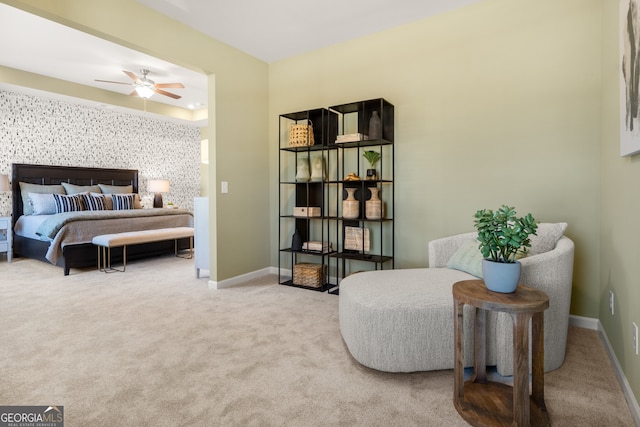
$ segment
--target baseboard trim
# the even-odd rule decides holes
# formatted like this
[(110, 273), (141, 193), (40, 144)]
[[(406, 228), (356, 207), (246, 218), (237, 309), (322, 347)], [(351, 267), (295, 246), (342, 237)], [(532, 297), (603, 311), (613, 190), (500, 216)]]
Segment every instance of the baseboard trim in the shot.
[(598, 332), (606, 350), (615, 372), (616, 376), (621, 387), (636, 426), (640, 427), (640, 407), (631, 387), (614, 352), (607, 335), (599, 319), (589, 318), (580, 316), (570, 315), (569, 323), (573, 326), (594, 330)]
[(228, 288), (255, 278), (258, 278), (266, 275), (273, 274), (273, 267), (268, 267), (263, 269), (237, 276), (227, 279), (220, 281), (208, 280), (208, 289), (221, 289)]

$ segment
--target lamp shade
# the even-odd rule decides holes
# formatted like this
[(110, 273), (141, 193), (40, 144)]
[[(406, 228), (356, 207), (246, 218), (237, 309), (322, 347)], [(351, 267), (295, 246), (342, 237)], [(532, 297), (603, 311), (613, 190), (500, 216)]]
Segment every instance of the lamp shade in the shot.
[(168, 180), (150, 180), (148, 181), (147, 190), (150, 192), (155, 193), (159, 193), (168, 192), (170, 189), (170, 184)]
[(140, 97), (147, 99), (151, 97), (154, 93), (154, 92), (153, 88), (146, 85), (139, 85), (135, 87), (135, 90)]
[(10, 191), (9, 181), (8, 179), (8, 175), (2, 174), (0, 174), (0, 191)]

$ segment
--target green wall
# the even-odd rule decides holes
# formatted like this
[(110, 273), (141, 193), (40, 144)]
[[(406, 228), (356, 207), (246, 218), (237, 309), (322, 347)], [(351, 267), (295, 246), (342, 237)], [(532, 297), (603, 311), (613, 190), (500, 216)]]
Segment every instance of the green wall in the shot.
[[(380, 97), (395, 104), (396, 154), (396, 268), (427, 267), (427, 242), (438, 237), (473, 230), (472, 216), (479, 208), (496, 208), (503, 204), (515, 206), (522, 215), (530, 211), (539, 222), (569, 222), (567, 234), (576, 244), (572, 313), (597, 318), (599, 311), (599, 217), (600, 67), (600, 0), (547, 0), (539, 1), (489, 0), (451, 12), (271, 64), (270, 71), (271, 198), (277, 200), (277, 156), (278, 114)], [(277, 235), (277, 209), (273, 208), (271, 224), (273, 240)], [(277, 264), (277, 244), (273, 244), (271, 263)]]
[[(636, 397), (640, 396), (640, 356), (635, 354), (632, 345), (632, 321), (640, 327), (640, 251), (638, 243), (638, 217), (640, 210), (640, 192), (637, 187), (640, 182), (640, 156), (628, 157), (620, 157), (620, 149), (619, 138), (620, 134), (619, 119), (621, 113), (619, 105), (619, 88), (620, 64), (618, 56), (618, 1), (603, 1), (602, 74), (602, 142), (600, 152), (602, 169), (601, 178), (602, 194), (601, 203), (602, 221), (599, 229), (601, 242), (600, 263), (599, 311), (597, 316), (602, 323), (615, 352)], [(615, 293), (615, 308), (613, 317), (609, 310), (609, 290)]]

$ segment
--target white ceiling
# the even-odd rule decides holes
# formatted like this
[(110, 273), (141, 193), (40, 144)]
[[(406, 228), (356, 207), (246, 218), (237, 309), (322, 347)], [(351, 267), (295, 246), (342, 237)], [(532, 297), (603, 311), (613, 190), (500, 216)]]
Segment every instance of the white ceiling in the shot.
[(480, 1), (476, 0), (325, 0), (319, 1), (295, 0), (136, 0), (145, 5), (268, 63), (311, 51), (323, 47), (404, 24)]
[[(320, 2), (287, 0), (136, 0), (145, 5), (266, 62), (273, 62), (340, 42), (400, 25), (482, 0), (324, 0)], [(121, 71), (126, 70), (140, 75), (141, 68), (150, 69), (149, 78), (158, 83), (180, 82), (185, 85), (185, 89), (166, 89), (183, 97), (178, 100), (156, 94), (150, 100), (189, 109), (206, 108), (207, 92), (207, 79), (205, 75), (175, 65), (0, 3), (0, 65), (128, 95), (133, 90), (133, 86), (95, 82), (97, 79), (130, 83), (131, 79)]]

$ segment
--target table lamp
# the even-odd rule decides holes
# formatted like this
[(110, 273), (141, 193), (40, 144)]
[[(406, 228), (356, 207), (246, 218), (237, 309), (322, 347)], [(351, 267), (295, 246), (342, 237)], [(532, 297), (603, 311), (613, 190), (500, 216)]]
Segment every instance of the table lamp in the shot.
[(12, 190), (11, 189), (9, 184), (8, 175), (4, 174), (0, 174), (0, 192), (4, 192)]
[(154, 197), (153, 208), (163, 208), (163, 202), (161, 193), (165, 193), (169, 191), (170, 185), (168, 180), (148, 180), (147, 190), (152, 193), (155, 193)]

